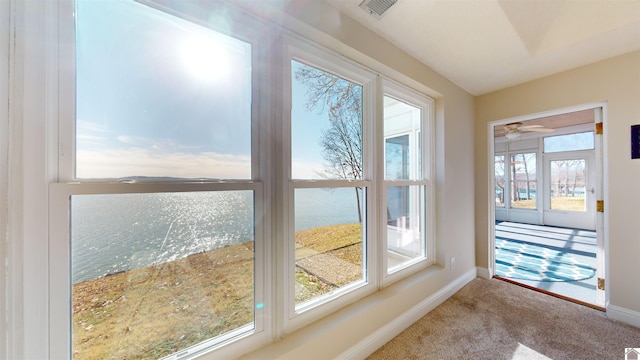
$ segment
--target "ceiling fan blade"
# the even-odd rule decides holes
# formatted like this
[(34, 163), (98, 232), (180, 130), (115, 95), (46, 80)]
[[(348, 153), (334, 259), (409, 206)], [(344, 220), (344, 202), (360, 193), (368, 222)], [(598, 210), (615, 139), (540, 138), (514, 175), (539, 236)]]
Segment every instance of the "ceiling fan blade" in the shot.
[(541, 125), (523, 125), (525, 126), (521, 126), (518, 128), (523, 129), (536, 128), (540, 128), (544, 126)]
[(520, 131), (529, 132), (552, 132), (555, 130), (553, 129), (545, 128), (541, 127), (539, 128), (535, 127), (537, 128), (521, 128)]

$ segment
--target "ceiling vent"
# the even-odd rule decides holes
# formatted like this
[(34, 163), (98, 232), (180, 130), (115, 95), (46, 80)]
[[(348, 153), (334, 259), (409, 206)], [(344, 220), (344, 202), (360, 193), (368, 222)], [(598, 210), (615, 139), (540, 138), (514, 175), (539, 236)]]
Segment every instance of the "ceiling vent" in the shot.
[(398, 0), (364, 0), (360, 5), (360, 7), (367, 11), (371, 15), (379, 19), (388, 11), (388, 9), (392, 7)]

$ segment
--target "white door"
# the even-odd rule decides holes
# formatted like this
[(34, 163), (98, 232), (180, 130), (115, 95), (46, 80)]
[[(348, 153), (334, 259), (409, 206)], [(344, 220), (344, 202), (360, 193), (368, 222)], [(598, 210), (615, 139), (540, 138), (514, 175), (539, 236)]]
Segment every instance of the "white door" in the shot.
[(593, 150), (563, 152), (544, 155), (544, 173), (545, 181), (543, 223), (547, 225), (592, 230), (596, 230), (596, 172), (594, 154)]

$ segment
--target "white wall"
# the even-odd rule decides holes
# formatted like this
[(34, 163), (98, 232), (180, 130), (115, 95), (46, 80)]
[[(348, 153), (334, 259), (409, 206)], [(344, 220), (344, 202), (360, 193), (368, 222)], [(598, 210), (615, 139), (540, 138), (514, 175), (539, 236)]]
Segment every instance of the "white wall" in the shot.
[[(0, 58), (0, 99), (4, 99), (0, 108), (0, 235), (0, 264), (5, 264), (8, 247), (7, 226), (8, 212), (8, 173), (7, 168), (8, 146), (9, 138), (8, 134), (9, 128), (9, 110), (7, 101), (9, 92), (10, 37), (11, 27), (10, 7), (8, 1), (0, 1), (0, 54), (3, 54)], [(0, 266), (0, 357), (7, 358), (7, 345), (6, 340), (8, 333), (8, 328), (6, 306), (6, 281), (7, 275), (5, 266)]]
[(492, 121), (577, 105), (606, 101), (608, 112), (604, 129), (605, 178), (605, 219), (605, 231), (608, 235), (608, 271), (607, 286), (611, 304), (616, 309), (623, 309), (630, 317), (640, 321), (640, 289), (637, 278), (640, 255), (640, 213), (638, 209), (640, 202), (640, 160), (630, 160), (630, 125), (640, 124), (640, 51), (628, 54), (478, 97), (475, 100), (476, 130), (475, 134), (476, 188), (476, 260), (479, 267), (486, 268), (488, 264), (488, 225), (487, 202), (488, 197), (487, 148), (487, 124)]

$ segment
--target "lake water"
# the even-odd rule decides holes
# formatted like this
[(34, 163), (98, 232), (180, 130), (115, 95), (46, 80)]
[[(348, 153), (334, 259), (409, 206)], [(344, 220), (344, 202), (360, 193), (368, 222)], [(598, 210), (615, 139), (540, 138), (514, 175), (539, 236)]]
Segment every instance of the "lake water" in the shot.
[[(226, 191), (213, 192), (98, 195), (76, 195), (72, 197), (71, 214), (72, 282), (76, 283), (119, 272), (174, 260), (193, 254), (235, 244), (253, 241), (253, 191)], [(356, 197), (354, 188), (328, 189), (297, 189), (295, 195), (295, 231), (326, 225), (351, 223), (358, 222)], [(260, 215), (256, 213), (256, 221), (260, 221)]]

